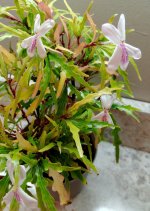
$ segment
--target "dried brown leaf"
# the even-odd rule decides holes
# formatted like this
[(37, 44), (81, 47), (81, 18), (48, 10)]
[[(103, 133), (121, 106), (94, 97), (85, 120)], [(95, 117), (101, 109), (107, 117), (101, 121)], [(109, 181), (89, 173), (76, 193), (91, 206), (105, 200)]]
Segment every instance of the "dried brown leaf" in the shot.
[(82, 42), (83, 43), (79, 43), (81, 44), (75, 49), (73, 58), (75, 58), (80, 55), (86, 45), (86, 43)]
[(70, 193), (68, 192), (67, 191), (64, 185), (63, 180), (64, 182), (64, 177), (56, 171), (51, 169), (49, 171), (49, 176), (52, 177), (54, 182), (53, 181), (52, 189), (53, 191), (57, 191), (59, 195), (60, 200), (60, 204), (63, 205), (65, 205), (69, 203), (70, 201)]
[(60, 44), (60, 36), (63, 30), (62, 27), (62, 23), (58, 23), (58, 24), (54, 33), (54, 39), (56, 42), (56, 44)]
[(61, 16), (60, 19), (63, 25), (64, 29), (65, 32), (68, 40), (70, 39), (69, 33), (67, 27), (67, 26), (63, 18)]
[(46, 4), (45, 3), (41, 1), (37, 1), (38, 5), (38, 6), (40, 9), (41, 10), (45, 13), (46, 17), (46, 19), (52, 19), (53, 10)]
[(93, 35), (93, 40), (91, 41), (95, 41), (96, 35), (96, 25), (93, 20), (91, 16), (91, 14), (90, 16), (88, 12), (86, 15), (87, 15), (87, 18), (90, 24), (94, 34)]

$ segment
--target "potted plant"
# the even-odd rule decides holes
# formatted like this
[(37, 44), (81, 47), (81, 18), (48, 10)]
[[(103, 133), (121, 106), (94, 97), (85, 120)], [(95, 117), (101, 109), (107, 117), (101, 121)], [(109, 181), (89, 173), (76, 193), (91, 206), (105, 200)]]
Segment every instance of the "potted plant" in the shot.
[(119, 17), (118, 28), (111, 24), (116, 16), (112, 16), (106, 24), (103, 24), (101, 29), (97, 28), (90, 14), (92, 2), (88, 7), (82, 17), (74, 12), (65, 0), (66, 10), (59, 9), (55, 7), (55, 1), (47, 0), (40, 1), (28, 0), (15, 0), (13, 6), (0, 7), (0, 18), (9, 20), (7, 24), (0, 22), (0, 41), (14, 37), (17, 37), (16, 49), (11, 48), (8, 50), (0, 46), (0, 163), (0, 172), (4, 173), (0, 181), (0, 210), (18, 210), (24, 207), (30, 210), (48, 210), (52, 211), (56, 210), (54, 192), (58, 192), (60, 204), (63, 205), (70, 203), (70, 186), (72, 180), (77, 179), (86, 184), (85, 174), (93, 170), (97, 173), (96, 167), (94, 166), (93, 161), (97, 145), (103, 138), (103, 132), (105, 128), (110, 128), (114, 139), (114, 146), (116, 150), (116, 160), (118, 163), (119, 155), (119, 146), (121, 143), (119, 136), (120, 127), (115, 120), (112, 113), (113, 109), (117, 109), (123, 111), (135, 118), (134, 112), (138, 109), (121, 104), (121, 95), (124, 94), (133, 97), (126, 69), (130, 62), (140, 77), (137, 66), (134, 60), (141, 58), (141, 51), (133, 46), (125, 43), (125, 18), (123, 14)]

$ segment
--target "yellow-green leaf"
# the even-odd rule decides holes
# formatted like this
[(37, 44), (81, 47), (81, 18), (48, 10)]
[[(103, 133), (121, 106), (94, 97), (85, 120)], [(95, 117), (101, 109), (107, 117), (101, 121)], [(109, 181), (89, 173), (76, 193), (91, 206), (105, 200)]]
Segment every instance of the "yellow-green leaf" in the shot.
[(69, 5), (66, 0), (64, 0), (64, 2), (68, 10), (74, 19), (74, 17), (78, 17), (77, 16), (73, 11)]
[(18, 132), (16, 134), (18, 145), (19, 143), (19, 148), (27, 151), (30, 152), (34, 153), (37, 152), (37, 147), (36, 146), (32, 146), (29, 141), (25, 140), (22, 135)]
[(55, 143), (49, 143), (48, 145), (39, 150), (39, 152), (44, 152), (49, 150), (55, 146)]
[(38, 106), (40, 102), (40, 96), (38, 96), (31, 104), (26, 113), (27, 117), (28, 116), (34, 112)]
[(2, 53), (4, 60), (5, 63), (7, 64), (14, 63), (15, 59), (15, 56), (2, 46), (0, 44), (0, 52)]
[(39, 71), (39, 72), (36, 82), (32, 96), (32, 98), (35, 98), (39, 90), (40, 84), (41, 81), (43, 76), (42, 71)]
[(59, 98), (61, 94), (64, 87), (64, 86), (66, 79), (66, 74), (63, 70), (60, 74), (60, 80), (58, 85), (56, 97)]
[(78, 110), (78, 108), (87, 103), (89, 103), (93, 101), (95, 97), (96, 98), (99, 97), (104, 94), (111, 94), (112, 91), (119, 89), (120, 88), (109, 88), (107, 87), (98, 92), (97, 93), (89, 94), (83, 99), (77, 102), (71, 107), (68, 109), (68, 113), (70, 114), (73, 113), (73, 112)]
[(79, 133), (80, 129), (75, 126), (71, 121), (67, 120), (66, 122), (68, 127), (69, 127), (72, 134), (74, 140), (76, 144), (76, 146), (78, 150), (80, 157), (83, 157), (83, 152), (81, 143)]
[(130, 62), (135, 70), (140, 81), (142, 81), (142, 79), (137, 65), (133, 58), (129, 57), (131, 58), (129, 58)]

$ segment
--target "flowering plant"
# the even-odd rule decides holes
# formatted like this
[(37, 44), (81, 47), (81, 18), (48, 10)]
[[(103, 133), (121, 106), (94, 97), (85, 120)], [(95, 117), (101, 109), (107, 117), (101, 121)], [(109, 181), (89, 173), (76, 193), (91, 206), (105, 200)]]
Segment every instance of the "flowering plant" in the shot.
[(126, 69), (130, 61), (140, 78), (137, 66), (134, 60), (141, 58), (141, 51), (125, 42), (126, 31), (125, 30), (125, 18), (123, 14), (120, 17), (117, 29), (112, 23), (116, 16), (112, 16), (107, 23), (102, 25), (102, 29), (98, 29), (94, 22), (90, 13), (92, 2), (88, 7), (82, 17), (74, 12), (65, 0), (66, 10), (59, 9), (55, 7), (55, 1), (47, 0), (40, 1), (28, 0), (15, 0), (13, 6), (0, 7), (0, 18), (9, 20), (7, 25), (0, 21), (0, 41), (13, 37), (17, 37), (16, 50), (10, 49), (9, 51), (0, 45), (0, 172), (4, 173), (0, 181), (0, 209), (7, 210), (18, 210), (22, 208), (30, 207), (30, 210), (48, 210), (52, 211), (56, 210), (54, 198), (48, 190), (49, 187), (54, 191), (58, 192), (60, 200), (60, 204), (64, 205), (70, 202), (69, 181), (73, 179), (79, 179), (86, 185), (86, 180), (83, 175), (84, 172), (90, 172), (91, 169), (98, 173), (93, 163), (93, 152), (98, 143), (103, 139), (103, 132), (105, 128), (110, 128), (114, 139), (114, 144), (116, 151), (116, 160), (118, 163), (119, 155), (119, 146), (121, 143), (119, 136), (120, 129), (112, 113), (113, 109), (123, 111), (136, 118), (134, 113), (137, 109), (121, 103), (121, 95), (124, 94), (133, 97)]

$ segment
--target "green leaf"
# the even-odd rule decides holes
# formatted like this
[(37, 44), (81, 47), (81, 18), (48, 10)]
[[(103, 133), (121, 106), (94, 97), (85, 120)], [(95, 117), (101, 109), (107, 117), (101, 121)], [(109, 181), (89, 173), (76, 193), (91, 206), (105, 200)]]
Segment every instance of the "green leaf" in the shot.
[(80, 28), (78, 34), (80, 37), (81, 35), (81, 34), (85, 26), (85, 24), (87, 20), (87, 13), (89, 13), (93, 5), (93, 0), (89, 3), (89, 4), (85, 12), (84, 13), (83, 18), (80, 24)]
[(49, 84), (52, 73), (52, 69), (50, 64), (51, 60), (50, 56), (48, 54), (48, 58), (47, 56), (45, 63), (46, 61), (46, 65), (45, 65), (43, 78), (41, 82), (40, 91), (41, 91), (40, 95), (40, 99), (42, 99), (43, 98), (48, 86), (48, 84)]
[(129, 60), (135, 70), (140, 81), (142, 81), (142, 80), (138, 67), (133, 58), (130, 57)]
[(19, 6), (25, 10), (29, 11), (27, 12), (32, 11), (32, 13), (36, 13), (35, 14), (39, 12), (39, 11), (38, 7), (34, 0), (18, 0)]
[(80, 157), (83, 157), (83, 152), (81, 143), (79, 133), (80, 129), (75, 126), (71, 121), (67, 120), (66, 123), (68, 127), (69, 127), (72, 134), (74, 141), (75, 139), (76, 146), (78, 150)]
[(27, 164), (31, 166), (33, 166), (37, 164), (37, 160), (33, 159), (32, 160), (29, 156), (22, 153), (23, 154), (19, 153), (21, 154), (17, 155), (21, 157), (19, 158)]
[(76, 171), (81, 169), (81, 167), (78, 167), (74, 166), (76, 167), (72, 166), (73, 167), (67, 166), (62, 166), (61, 163), (57, 162), (58, 163), (53, 163), (51, 162), (47, 159), (43, 159), (43, 164), (45, 171), (48, 171), (50, 168), (56, 171), (61, 172), (68, 171), (66, 172), (71, 171)]
[(42, 173), (42, 171), (39, 166), (37, 169), (36, 175), (37, 177), (37, 187), (38, 187), (41, 194), (42, 199), (43, 203), (44, 206), (47, 211), (56, 211), (56, 209), (54, 203), (54, 199), (51, 195), (47, 188), (48, 186), (48, 184), (46, 180), (43, 176)]
[(100, 74), (101, 82), (100, 83), (100, 87), (101, 89), (105, 88), (106, 84), (107, 81), (110, 76), (109, 75), (107, 72), (105, 63), (101, 58), (101, 63)]
[(122, 77), (124, 81), (126, 87), (131, 97), (132, 96), (133, 98), (133, 95), (132, 90), (130, 86), (130, 82), (128, 78), (128, 73), (127, 72), (122, 70), (121, 71), (120, 67), (118, 71), (119, 73)]
[(55, 146), (55, 143), (49, 143), (48, 145), (39, 150), (40, 153), (41, 151), (41, 153), (49, 150)]
[(41, 192), (40, 189), (41, 188), (36, 187), (36, 190), (38, 202), (38, 207), (40, 207), (42, 211), (47, 211), (47, 210), (44, 205)]
[(0, 35), (0, 41), (2, 41), (8, 38), (11, 38), (13, 36), (11, 34), (7, 33)]
[(24, 17), (24, 8), (21, 6), (20, 1), (21, 0), (15, 0), (15, 4), (17, 9), (17, 13), (20, 17), (22, 20)]
[(6, 160), (7, 162), (6, 158), (0, 158), (0, 172), (3, 172), (5, 170), (6, 166)]
[[(5, 130), (1, 121), (0, 119), (0, 142), (3, 143), (7, 143), (10, 147), (12, 144), (12, 143), (8, 138), (5, 132)], [(6, 151), (7, 154), (10, 150), (4, 147), (0, 147), (0, 152), (4, 153), (2, 152)]]
[(78, 17), (77, 16), (73, 11), (69, 5), (66, 0), (64, 0), (64, 2), (68, 10), (72, 16), (72, 18)]
[(73, 179), (79, 179), (85, 186), (87, 183), (87, 181), (83, 174), (82, 175), (81, 171), (74, 171), (70, 173), (72, 174), (71, 175)]
[(122, 142), (120, 138), (119, 134), (121, 130), (119, 126), (117, 125), (116, 121), (113, 116), (112, 114), (111, 117), (116, 127), (112, 130), (112, 134), (114, 141), (113, 139), (113, 143), (115, 147), (115, 151), (116, 163), (120, 162), (119, 161), (120, 153), (120, 146)]
[(65, 87), (60, 97), (59, 97), (57, 102), (59, 102), (57, 104), (58, 106), (56, 115), (59, 116), (63, 115), (65, 112), (66, 107), (67, 103), (67, 98), (68, 100), (67, 95), (67, 87)]
[(13, 36), (14, 36), (24, 39), (30, 36), (29, 35), (29, 34), (24, 31), (23, 31), (19, 29), (15, 29), (0, 22), (0, 28), (2, 28), (7, 32), (8, 32)]
[(9, 148), (8, 148), (0, 146), (0, 154), (7, 154), (13, 149)]
[(113, 142), (115, 147), (116, 161), (118, 164), (120, 155), (120, 151), (119, 147), (122, 142), (121, 141), (120, 137), (119, 136), (120, 128), (118, 128), (116, 127), (112, 132), (113, 138), (114, 136), (114, 142)]
[(82, 159), (82, 160), (87, 167), (92, 169), (97, 175), (98, 173), (98, 172), (94, 164), (93, 165), (93, 161), (92, 163), (85, 155)]
[(93, 91), (94, 91), (91, 87), (89, 83), (87, 83), (84, 79), (85, 75), (87, 78), (87, 75), (83, 73), (83, 72), (79, 70), (78, 66), (74, 65), (73, 63), (69, 63), (66, 59), (66, 58), (55, 53), (50, 53), (49, 56), (49, 58), (51, 62), (55, 62), (55, 64), (60, 66), (62, 70), (66, 72), (68, 78), (71, 78), (72, 77), (79, 82), (79, 83)]
[(132, 105), (123, 105), (113, 104), (112, 108), (115, 109), (119, 109), (117, 110), (123, 111), (134, 118), (135, 120), (139, 122), (139, 121), (138, 117), (134, 114), (134, 112), (139, 111), (140, 111), (140, 110), (136, 108), (131, 106)]
[(0, 180), (0, 186), (1, 190), (0, 191), (0, 209), (1, 207), (1, 203), (3, 198), (7, 192), (9, 184), (9, 182), (10, 180), (8, 175), (4, 177)]
[(115, 19), (118, 15), (119, 14), (114, 14), (114, 15), (110, 17), (108, 22), (111, 24), (113, 23)]
[(40, 149), (44, 147), (45, 145), (46, 140), (47, 136), (47, 133), (44, 129), (39, 139), (40, 145)]

